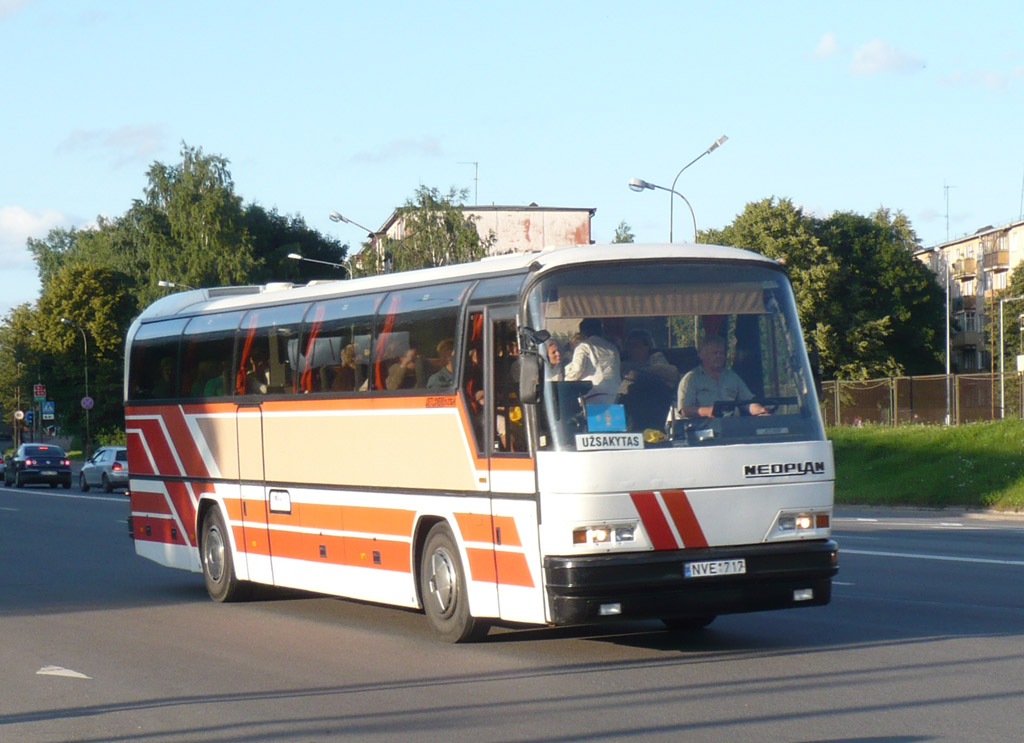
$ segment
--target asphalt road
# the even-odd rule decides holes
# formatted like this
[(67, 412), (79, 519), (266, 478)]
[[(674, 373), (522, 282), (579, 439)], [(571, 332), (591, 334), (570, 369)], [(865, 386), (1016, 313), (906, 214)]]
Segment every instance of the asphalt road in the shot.
[(658, 623), (618, 624), (596, 629), (500, 629), (476, 646), (438, 644), (418, 613), (327, 598), (273, 594), (246, 604), (218, 605), (206, 599), (201, 577), (158, 566), (135, 556), (124, 523), (128, 510), (124, 496), (84, 496), (75, 491), (0, 488), (0, 742), (52, 741), (479, 741), (1010, 741), (1022, 739), (1024, 675), (1024, 521), (975, 519), (913, 513), (839, 513), (836, 522), (842, 564), (830, 607), (723, 617), (703, 632), (688, 636), (666, 633)]

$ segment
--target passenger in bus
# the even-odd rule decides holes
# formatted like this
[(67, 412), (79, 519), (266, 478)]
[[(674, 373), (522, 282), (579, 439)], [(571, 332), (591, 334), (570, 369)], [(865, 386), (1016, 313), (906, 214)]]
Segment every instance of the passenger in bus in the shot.
[(625, 358), (622, 363), (622, 374), (625, 379), (633, 372), (645, 372), (652, 373), (661, 378), (668, 384), (675, 388), (679, 380), (679, 370), (670, 363), (662, 352), (654, 350), (655, 346), (653, 338), (650, 332), (644, 329), (634, 329), (627, 334), (625, 344)]
[(591, 381), (594, 387), (586, 396), (587, 401), (593, 403), (612, 403), (621, 383), (620, 360), (620, 352), (612, 343), (602, 337), (602, 321), (598, 318), (586, 318), (580, 322), (580, 335), (582, 339), (573, 351), (572, 359), (566, 368), (564, 376), (565, 381)]
[(247, 359), (245, 389), (246, 394), (266, 394), (269, 386), (269, 363), (267, 350), (260, 345), (254, 344)]
[(356, 352), (354, 344), (348, 344), (342, 350), (340, 354), (341, 365), (336, 370), (330, 389), (334, 391), (352, 391), (356, 389), (357, 385)]
[(415, 346), (410, 345), (407, 351), (402, 355), (400, 359), (389, 368), (385, 384), (387, 390), (412, 389), (423, 388), (425, 375), (422, 361)]
[(564, 363), (561, 343), (556, 338), (552, 337), (547, 341), (545, 350), (547, 362), (545, 365), (545, 378), (550, 381), (556, 382), (564, 380)]
[(169, 356), (161, 359), (159, 363), (159, 375), (153, 387), (152, 397), (156, 399), (171, 398), (175, 396), (175, 392), (173, 379), (175, 363), (174, 358)]
[(684, 417), (713, 417), (715, 402), (751, 402), (736, 409), (744, 409), (751, 415), (768, 415), (767, 410), (753, 399), (753, 395), (740, 376), (726, 366), (726, 340), (717, 334), (704, 337), (698, 349), (701, 364), (684, 376), (678, 386), (677, 413)]
[(451, 387), (454, 382), (453, 364), (454, 350), (454, 339), (444, 339), (437, 344), (436, 350), (441, 368), (427, 379), (427, 388), (436, 389)]
[(668, 362), (663, 353), (654, 351), (654, 339), (646, 329), (634, 329), (626, 335), (626, 357), (622, 364), (623, 380), (618, 392), (617, 401), (624, 406), (630, 431), (641, 431), (648, 428), (661, 428), (673, 403), (680, 377), (677, 368)]

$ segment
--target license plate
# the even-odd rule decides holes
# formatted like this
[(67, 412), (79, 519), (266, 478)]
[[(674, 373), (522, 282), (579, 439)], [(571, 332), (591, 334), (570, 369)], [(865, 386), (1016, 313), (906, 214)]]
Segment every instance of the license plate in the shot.
[(684, 563), (684, 577), (689, 578), (697, 578), (714, 577), (726, 575), (738, 575), (746, 573), (745, 558)]
[(42, 476), (56, 476), (57, 472), (54, 470), (44, 470), (40, 472)]

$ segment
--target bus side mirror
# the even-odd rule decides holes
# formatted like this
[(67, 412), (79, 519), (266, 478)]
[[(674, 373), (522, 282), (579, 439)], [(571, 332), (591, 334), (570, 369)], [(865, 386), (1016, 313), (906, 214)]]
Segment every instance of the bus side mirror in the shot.
[(522, 404), (536, 404), (540, 400), (542, 365), (541, 358), (536, 350), (530, 350), (520, 353), (520, 360), (519, 399)]

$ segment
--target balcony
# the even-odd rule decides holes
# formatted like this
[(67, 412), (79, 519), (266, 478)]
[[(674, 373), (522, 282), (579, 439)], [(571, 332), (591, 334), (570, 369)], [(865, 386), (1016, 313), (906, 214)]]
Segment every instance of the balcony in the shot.
[(1004, 271), (1009, 269), (1009, 250), (995, 250), (985, 254), (982, 259), (982, 265), (985, 270), (1000, 271)]
[(967, 347), (980, 347), (984, 346), (984, 334), (979, 331), (964, 331), (955, 333), (951, 336), (951, 345), (958, 348)]
[(958, 279), (967, 279), (976, 276), (976, 259), (972, 258), (963, 258), (954, 262), (952, 268), (953, 276)]

